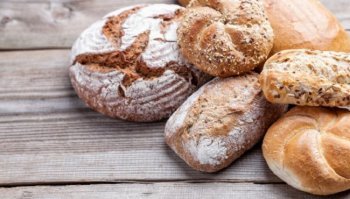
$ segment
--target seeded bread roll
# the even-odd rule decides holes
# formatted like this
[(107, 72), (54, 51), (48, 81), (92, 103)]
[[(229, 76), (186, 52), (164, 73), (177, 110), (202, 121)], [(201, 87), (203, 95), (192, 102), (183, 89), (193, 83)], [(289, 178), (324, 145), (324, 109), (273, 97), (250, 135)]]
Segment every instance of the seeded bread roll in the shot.
[(270, 127), (263, 141), (263, 154), (270, 169), (280, 178), (290, 185), (300, 190), (319, 195), (328, 195), (350, 189), (350, 112), (338, 109), (335, 110), (317, 107), (295, 107)]
[(166, 142), (188, 165), (197, 170), (205, 172), (216, 172), (226, 167), (257, 143), (263, 136), (268, 128), (275, 120), (279, 118), (286, 109), (285, 105), (272, 104), (266, 101), (262, 93), (258, 80), (258, 75), (252, 73), (241, 76), (222, 79), (217, 78), (206, 84), (188, 98), (170, 118), (166, 124), (165, 131), (165, 138)]
[(273, 45), (273, 32), (265, 13), (263, 3), (259, 0), (197, 0), (193, 0), (188, 6), (185, 11), (183, 20), (178, 29), (178, 42), (184, 56), (192, 63), (201, 70), (213, 76), (226, 77), (240, 74), (251, 71), (267, 58)]
[(72, 85), (81, 99), (90, 107), (95, 110), (112, 117), (133, 121), (149, 122), (163, 119), (169, 116), (199, 86), (205, 82), (209, 77), (195, 68), (184, 59), (183, 59), (178, 50), (176, 30), (181, 19), (181, 7), (176, 5), (154, 4), (156, 5), (143, 5), (133, 6), (114, 11), (99, 21), (95, 23), (82, 33), (73, 46), (71, 55), (72, 63), (70, 74)]
[[(303, 49), (322, 50), (346, 52), (350, 52), (350, 39), (344, 28), (332, 13), (318, 0), (264, 0), (265, 8), (268, 17), (275, 35), (274, 40), (274, 44), (271, 55), (283, 50), (294, 49)], [(181, 5), (186, 6), (189, 4), (190, 0), (178, 0)]]
[(267, 61), (260, 76), (260, 82), (265, 96), (271, 103), (292, 104), (307, 106), (350, 107), (350, 54), (346, 53), (325, 51), (297, 50), (286, 50), (276, 54)]

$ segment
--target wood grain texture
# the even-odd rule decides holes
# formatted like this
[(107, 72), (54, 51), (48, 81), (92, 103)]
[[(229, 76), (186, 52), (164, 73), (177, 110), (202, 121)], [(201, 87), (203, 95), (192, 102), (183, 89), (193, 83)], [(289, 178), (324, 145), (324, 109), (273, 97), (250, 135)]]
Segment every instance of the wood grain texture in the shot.
[[(163, 133), (165, 122), (151, 123), (147, 124), (139, 123), (131, 123), (111, 119), (90, 110), (77, 98), (70, 84), (68, 76), (68, 50), (53, 50), (39, 51), (26, 51), (0, 52), (0, 149), (0, 184), (4, 185), (13, 184), (57, 183), (89, 181), (102, 182), (140, 180), (215, 180), (269, 182), (281, 182), (267, 168), (261, 155), (261, 151), (259, 146), (234, 164), (228, 169), (218, 174), (205, 174), (192, 170), (165, 145)], [(27, 57), (31, 59), (17, 59)]]
[[(107, 184), (60, 186), (31, 186), (7, 188), (0, 188), (0, 198), (85, 198), (139, 198), (143, 197), (156, 198), (211, 198), (215, 197), (226, 198), (305, 198), (317, 198), (295, 190), (284, 184), (268, 169), (262, 156), (259, 144), (227, 169), (216, 174), (204, 174), (191, 169), (164, 144), (163, 135), (164, 121), (150, 124), (130, 123), (111, 119), (90, 110), (77, 97), (71, 86), (68, 76), (68, 60), (69, 50), (34, 50), (30, 51), (18, 51), (0, 52), (0, 186), (72, 184), (108, 183), (115, 182), (115, 184)], [(107, 0), (103, 1), (93, 0), (7, 0), (0, 2), (0, 49), (14, 49), (69, 48), (83, 29), (110, 11), (127, 5), (141, 3), (175, 3), (175, 0)], [(346, 28), (350, 29), (350, 5), (347, 0), (338, 0), (332, 1), (322, 0), (341, 20)], [(349, 198), (349, 191), (330, 198)]]
[(102, 0), (57, 0), (53, 1), (47, 0), (10, 0), (10, 1), (0, 1), (0, 49), (57, 48), (70, 48), (75, 40), (81, 32), (94, 22), (101, 18), (108, 13), (122, 7), (143, 3), (175, 3), (175, 0)]
[[(142, 3), (176, 3), (176, 0), (106, 0), (102, 1), (96, 0), (57, 0), (53, 1), (47, 0), (9, 0), (0, 2), (0, 49), (24, 49), (47, 48), (70, 48), (75, 40), (82, 31), (95, 21), (99, 19), (109, 12), (125, 6)], [(347, 29), (350, 29), (350, 5), (347, 0), (321, 0), (339, 19)]]
[[(22, 187), (0, 189), (0, 195), (6, 199), (16, 199), (20, 198), (31, 199), (59, 199), (63, 198), (86, 199), (93, 199), (97, 198), (101, 199), (114, 198), (127, 198), (132, 199), (147, 198), (154, 199), (158, 198), (205, 199), (217, 198), (224, 199), (240, 198), (251, 199), (279, 199), (283, 198), (290, 199), (312, 199), (325, 198), (302, 193), (284, 184), (264, 184), (242, 183), (159, 183), (149, 183), (145, 184), (112, 184), (94, 185), (52, 186)], [(341, 193), (332, 196), (332, 199), (344, 199), (350, 197), (350, 193)]]

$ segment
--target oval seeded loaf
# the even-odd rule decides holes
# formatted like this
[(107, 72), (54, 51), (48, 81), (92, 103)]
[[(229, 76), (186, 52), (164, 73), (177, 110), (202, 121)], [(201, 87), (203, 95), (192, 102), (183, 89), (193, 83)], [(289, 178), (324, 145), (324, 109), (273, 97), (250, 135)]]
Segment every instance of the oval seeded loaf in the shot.
[(272, 104), (266, 101), (260, 88), (257, 74), (250, 73), (243, 76), (222, 79), (216, 78), (202, 87), (187, 99), (184, 103), (170, 118), (166, 124), (165, 131), (165, 138), (166, 142), (188, 165), (197, 170), (207, 172), (215, 172), (226, 167), (257, 143), (263, 136), (268, 128), (275, 120), (279, 118), (286, 109), (286, 105), (278, 105)]
[(265, 97), (271, 102), (285, 104), (293, 104), (305, 106), (317, 106), (340, 107), (350, 107), (350, 54), (346, 53), (325, 51), (297, 50), (286, 50), (276, 54), (267, 61), (260, 76), (260, 81)]
[(137, 5), (117, 10), (109, 14), (101, 20), (95, 23), (82, 33), (73, 46), (71, 55), (72, 63), (70, 70), (71, 83), (79, 96), (90, 108), (112, 117), (133, 121), (149, 122), (163, 119), (167, 117), (181, 105), (184, 100), (202, 84), (206, 81), (209, 77), (195, 68), (182, 57), (178, 48), (176, 31), (182, 16), (182, 7), (175, 5), (156, 4), (152, 5)]

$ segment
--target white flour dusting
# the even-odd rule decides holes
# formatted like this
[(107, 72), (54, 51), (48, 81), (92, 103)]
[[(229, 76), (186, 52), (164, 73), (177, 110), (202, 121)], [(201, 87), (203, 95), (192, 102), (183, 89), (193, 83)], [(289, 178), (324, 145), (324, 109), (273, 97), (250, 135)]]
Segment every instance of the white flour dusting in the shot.
[(227, 159), (227, 146), (226, 148), (225, 143), (223, 140), (227, 138), (215, 137), (211, 137), (201, 136), (198, 141), (191, 139), (189, 140), (185, 143), (186, 147), (194, 158), (195, 158), (202, 164), (218, 165), (223, 161), (221, 160)]
[[(151, 5), (136, 5), (117, 10), (108, 14), (101, 20), (93, 24), (83, 32), (72, 47), (71, 57), (71, 61), (75, 60), (76, 56), (87, 53), (92, 54), (106, 53), (116, 51), (122, 51), (128, 48), (140, 34), (146, 31), (150, 32), (148, 44), (141, 57), (146, 64), (148, 68), (161, 68), (166, 66), (170, 63), (174, 63), (175, 67), (182, 67), (185, 65), (192, 72), (188, 72), (201, 83), (207, 81), (208, 77), (184, 60), (181, 56), (178, 48), (176, 31), (179, 21), (172, 18), (181, 7), (177, 5), (163, 4), (155, 4)], [(73, 85), (81, 98), (89, 102), (89, 106), (95, 109), (103, 109), (105, 114), (115, 117), (126, 119), (131, 115), (141, 118), (140, 120), (158, 120), (162, 118), (167, 117), (196, 89), (196, 85), (192, 84), (190, 79), (185, 78), (172, 70), (167, 70), (158, 77), (146, 79), (140, 78), (134, 81), (131, 85), (125, 86), (122, 83), (125, 75), (122, 71), (113, 70), (110, 72), (100, 72), (92, 70), (79, 63), (77, 63), (70, 68), (70, 73)], [(103, 33), (103, 28), (109, 18), (120, 14), (135, 7), (141, 7), (138, 11), (129, 15), (122, 25), (123, 35), (120, 39), (120, 44), (117, 45), (110, 42)], [(169, 17), (169, 20), (163, 20), (164, 17)]]
[(170, 117), (165, 127), (165, 130), (166, 136), (171, 136), (175, 134), (184, 123), (188, 112), (189, 110), (192, 106), (197, 100), (202, 93), (203, 93), (205, 86), (202, 86), (202, 87), (189, 97), (187, 99), (174, 114)]
[(167, 28), (165, 34), (162, 30), (161, 22), (164, 21), (158, 16), (165, 15), (173, 14), (181, 8), (176, 5), (166, 5), (160, 4), (158, 5), (150, 5), (142, 8), (137, 12), (129, 16), (127, 20), (123, 23), (122, 27), (124, 31), (124, 35), (121, 39), (121, 46), (119, 50), (124, 50), (128, 48), (135, 40), (137, 36), (146, 31), (150, 31), (149, 40), (148, 46), (142, 55), (143, 60), (146, 62), (149, 67), (157, 67), (155, 68), (164, 67), (168, 63), (172, 61), (184, 63), (183, 59), (180, 55), (177, 42), (177, 38), (176, 31), (178, 26), (178, 22), (174, 22)]
[(91, 26), (84, 31), (83, 32), (75, 42), (72, 48), (71, 55), (71, 63), (73, 62), (76, 56), (81, 54), (88, 53), (103, 53), (110, 52), (116, 50), (103, 34), (102, 29), (106, 22), (106, 20), (100, 20), (91, 25)]

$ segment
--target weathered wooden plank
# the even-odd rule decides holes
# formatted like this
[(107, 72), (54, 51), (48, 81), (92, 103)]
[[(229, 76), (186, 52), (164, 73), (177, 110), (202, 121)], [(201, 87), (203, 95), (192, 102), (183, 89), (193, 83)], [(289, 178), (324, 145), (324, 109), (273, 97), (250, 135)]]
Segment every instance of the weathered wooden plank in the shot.
[[(106, 0), (102, 1), (96, 0), (88, 0), (84, 1), (72, 0), (57, 0), (53, 1), (47, 0), (8, 0), (0, 2), (0, 49), (22, 49), (45, 48), (69, 48), (80, 33), (92, 23), (99, 19), (107, 13), (118, 8), (134, 4), (143, 3), (176, 3), (176, 0)], [(337, 16), (347, 29), (350, 29), (350, 5), (347, 0), (321, 0)]]
[(217, 174), (206, 174), (194, 171), (190, 168), (180, 159), (164, 144), (163, 135), (164, 122), (148, 124), (138, 124), (112, 120), (93, 113), (83, 111), (71, 113), (43, 114), (24, 116), (15, 116), (5, 119), (1, 118), (0, 129), (0, 149), (0, 169), (0, 185), (19, 184), (54, 183), (131, 181), (138, 180), (221, 180), (237, 182), (245, 181), (256, 182), (281, 182), (268, 169), (261, 155), (260, 145), (240, 159), (227, 169)]
[(350, 5), (348, 0), (331, 0), (333, 1), (327, 0), (320, 0), (336, 17), (340, 20), (344, 27), (348, 30), (350, 30), (350, 14), (349, 9), (350, 11)]
[(175, 3), (175, 0), (102, 0), (88, 0), (84, 1), (72, 0), (57, 0), (53, 1), (45, 0), (29, 0), (17, 1), (14, 0), (10, 1), (0, 1), (0, 49), (45, 48), (70, 47), (81, 31), (88, 27), (92, 23), (99, 19), (109, 12), (119, 8), (135, 4), (146, 3)]
[(0, 184), (21, 184), (78, 182), (83, 181), (100, 182), (142, 180), (190, 180), (211, 179), (235, 181), (280, 182), (267, 168), (261, 154), (259, 146), (241, 159), (228, 169), (216, 175), (203, 174), (192, 170), (165, 145), (163, 135), (164, 122), (146, 124), (142, 123), (133, 123), (115, 120), (103, 116), (88, 109), (76, 96), (70, 84), (68, 76), (68, 50), (53, 50), (39, 51), (24, 51), (0, 52), (0, 172)]
[[(183, 199), (187, 198), (192, 199), (209, 199), (213, 198), (228, 199), (236, 198), (255, 199), (257, 198), (262, 199), (294, 199), (298, 198), (309, 199), (325, 198), (310, 195), (296, 190), (285, 184), (263, 184), (241, 183), (149, 183), (147, 184), (113, 184), (97, 185), (49, 186), (24, 187), (8, 188), (4, 188), (0, 189), (0, 195), (6, 199), (16, 199), (20, 198), (31, 199), (59, 199), (63, 198), (86, 199), (93, 199), (97, 198), (101, 199), (114, 198), (127, 198), (131, 199), (148, 198), (152, 199), (167, 198), (179, 198)], [(331, 196), (332, 199), (350, 198), (350, 192), (346, 192)]]

